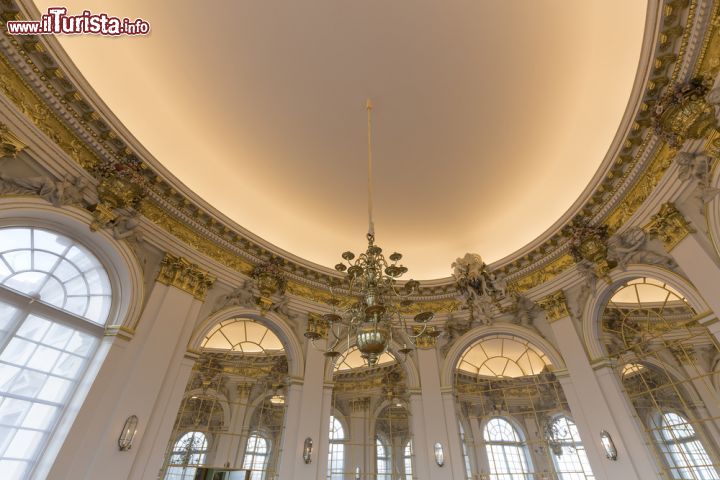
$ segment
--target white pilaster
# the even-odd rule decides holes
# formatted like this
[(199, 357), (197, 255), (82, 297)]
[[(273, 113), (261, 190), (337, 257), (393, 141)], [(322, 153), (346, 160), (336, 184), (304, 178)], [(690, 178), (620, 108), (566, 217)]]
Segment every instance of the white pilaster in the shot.
[[(598, 480), (636, 479), (643, 480), (658, 478), (658, 473), (644, 434), (639, 428), (633, 415), (633, 410), (625, 396), (615, 372), (607, 367), (595, 372), (591, 366), (573, 321), (568, 314), (550, 322), (559, 349), (567, 366), (569, 377), (558, 376), (563, 387), (572, 415), (585, 446), (593, 473)], [(606, 459), (599, 435), (603, 429), (611, 434), (618, 451), (617, 461)]]
[[(331, 396), (331, 389), (329, 398), (325, 391), (324, 384), (325, 358), (322, 352), (308, 345), (305, 363), (305, 376), (303, 384), (290, 385), (289, 392), (285, 436), (283, 442), (283, 452), (278, 470), (280, 480), (315, 480), (324, 478), (327, 467), (327, 447), (328, 439)], [(312, 439), (313, 445), (312, 462), (307, 465), (302, 458), (304, 442), (307, 437)]]
[[(192, 367), (192, 361), (185, 358), (188, 342), (202, 302), (189, 293), (172, 286), (156, 283), (151, 293), (132, 340), (128, 342), (115, 342), (99, 372), (84, 404), (47, 478), (155, 478), (162, 466), (165, 449)], [(139, 418), (138, 430), (132, 450), (120, 452), (117, 445), (117, 438), (127, 417), (134, 414)]]
[[(459, 442), (459, 435), (455, 413), (454, 400), (451, 393), (444, 399), (440, 389), (439, 359), (435, 348), (417, 348), (418, 367), (421, 383), (422, 410), (426, 435), (423, 442), (418, 442), (417, 449), (417, 456), (424, 456), (428, 457), (429, 479), (433, 480), (463, 478), (462, 455)], [(443, 466), (438, 466), (435, 460), (434, 443), (440, 443), (443, 449), (445, 462)], [(449, 424), (454, 425), (453, 432), (455, 438), (451, 439), (449, 432)]]

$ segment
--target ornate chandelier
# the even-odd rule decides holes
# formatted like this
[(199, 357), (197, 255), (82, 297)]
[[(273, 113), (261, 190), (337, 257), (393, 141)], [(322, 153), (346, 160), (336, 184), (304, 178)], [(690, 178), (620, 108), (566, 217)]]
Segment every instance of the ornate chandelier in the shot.
[(436, 336), (440, 333), (427, 324), (435, 314), (425, 311), (414, 316), (415, 327), (410, 329), (402, 312), (414, 303), (408, 298), (418, 292), (419, 282), (410, 280), (400, 287), (397, 280), (409, 270), (399, 263), (402, 257), (400, 253), (394, 252), (386, 259), (382, 252), (382, 248), (376, 245), (372, 212), (372, 166), (371, 119), (372, 105), (369, 99), (366, 104), (368, 129), (368, 208), (369, 226), (367, 236), (368, 245), (366, 251), (358, 256), (349, 251), (342, 253), (343, 263), (336, 264), (335, 269), (344, 274), (343, 285), (349, 294), (341, 300), (334, 297), (334, 285), (327, 285), (333, 294), (333, 311), (317, 319), (310, 319), (305, 334), (314, 343), (321, 338), (326, 338), (325, 355), (333, 359), (341, 354), (336, 349), (341, 342), (347, 342), (346, 351), (350, 348), (353, 339), (368, 367), (376, 365), (380, 356), (387, 351), (390, 343), (393, 339), (404, 346), (397, 351), (403, 356), (398, 360), (403, 360), (413, 349), (408, 347), (408, 342), (414, 345), (424, 336)]

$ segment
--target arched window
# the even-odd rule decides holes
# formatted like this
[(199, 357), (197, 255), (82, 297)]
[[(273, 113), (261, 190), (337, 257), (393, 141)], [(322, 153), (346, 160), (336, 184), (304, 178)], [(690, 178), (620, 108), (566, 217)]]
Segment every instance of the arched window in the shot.
[(511, 423), (502, 418), (497, 417), (489, 420), (486, 425), (483, 432), (490, 469), (490, 479), (497, 480), (531, 480), (532, 476), (526, 444), (520, 434)]
[(376, 439), (376, 468), (377, 474), (376, 476), (377, 480), (391, 480), (391, 462), (390, 453), (387, 444), (378, 436)]
[(345, 436), (343, 427), (339, 420), (331, 415), (330, 420), (328, 466), (327, 478), (331, 480), (344, 480), (344, 446)]
[(464, 465), (467, 479), (472, 480), (472, 471), (471, 464), (468, 451), (466, 434), (465, 433), (464, 428), (461, 422), (459, 422), (459, 431), (461, 439), (461, 444), (464, 462)]
[(720, 478), (711, 461), (704, 447), (700, 441), (694, 429), (683, 416), (673, 412), (667, 412), (662, 414), (658, 414), (654, 420), (656, 429), (655, 433), (659, 444), (674, 478), (676, 479), (713, 480)]
[(165, 480), (194, 480), (197, 466), (204, 464), (208, 446), (207, 438), (202, 432), (186, 432), (174, 445), (168, 468), (166, 473)]
[(0, 233), (0, 440), (0, 469), (5, 479), (28, 478), (54, 431), (98, 346), (111, 305), (111, 289), (108, 275), (96, 257), (85, 248), (67, 237), (45, 230), (33, 228), (1, 228)]
[(550, 445), (553, 451), (553, 461), (555, 468), (560, 480), (594, 480), (594, 476), (590, 467), (586, 451), (583, 446), (576, 426), (573, 421), (566, 416), (562, 415), (555, 418), (550, 426)]
[(405, 480), (412, 480), (413, 476), (412, 463), (412, 440), (408, 440), (404, 448), (403, 453), (404, 470), (405, 474)]
[(266, 438), (254, 432), (248, 439), (246, 446), (242, 469), (248, 469), (252, 471), (250, 480), (265, 480), (269, 456), (269, 443)]

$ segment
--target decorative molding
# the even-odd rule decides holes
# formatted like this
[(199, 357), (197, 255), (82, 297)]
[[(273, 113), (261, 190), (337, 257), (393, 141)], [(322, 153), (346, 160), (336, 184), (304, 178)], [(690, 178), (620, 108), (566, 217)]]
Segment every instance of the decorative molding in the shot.
[(656, 214), (652, 216), (650, 223), (643, 228), (648, 234), (656, 236), (661, 240), (666, 250), (670, 252), (688, 235), (695, 232), (695, 231), (680, 211), (675, 206), (672, 202), (667, 202), (661, 206), (660, 211)]
[(571, 315), (567, 303), (566, 296), (562, 290), (558, 290), (558, 291), (541, 299), (537, 304), (546, 312), (547, 320), (551, 323)]
[[(436, 347), (437, 342), (437, 338), (441, 332), (433, 325), (413, 325), (413, 335), (419, 335), (416, 339), (416, 347), (422, 349), (431, 349)], [(423, 332), (423, 328), (425, 329)]]
[[(654, 46), (646, 44), (651, 52), (643, 63), (641, 73), (647, 72), (647, 80), (641, 93), (635, 118), (607, 172), (572, 220), (597, 216), (604, 209), (613, 209), (606, 222), (612, 234), (624, 224), (648, 196), (670, 164), (672, 151), (666, 144), (656, 148), (652, 117), (659, 103), (680, 79), (687, 78), (693, 69), (696, 75), (715, 76), (719, 67), (720, 38), (717, 5), (709, 14), (702, 2), (665, 0), (648, 20), (647, 32), (654, 33), (656, 19), (661, 18)], [(66, 68), (56, 61), (44, 38), (28, 36), (21, 38), (0, 38), (0, 91), (41, 131), (77, 164), (88, 170), (99, 164), (114, 159), (121, 162), (138, 160), (128, 145), (132, 144), (113, 128), (113, 119), (107, 119), (72, 81), (73, 75), (65, 73)], [(141, 201), (139, 209), (149, 220), (197, 251), (234, 270), (248, 276), (259, 259), (273, 254), (268, 246), (235, 229), (202, 208), (154, 169), (143, 163), (152, 201)], [(515, 256), (496, 271), (508, 277), (510, 289), (523, 292), (550, 280), (576, 263), (565, 252), (568, 235), (567, 228), (559, 228), (556, 232), (531, 249)], [(333, 276), (307, 263), (285, 258), (284, 271), (288, 272), (288, 293), (325, 303), (333, 297), (320, 285)], [(421, 296), (431, 304), (437, 302), (440, 308), (417, 305), (421, 310), (456, 311), (460, 302), (446, 297), (454, 294), (454, 283), (447, 281), (421, 287)], [(4, 19), (24, 17), (13, 1), (6, 1), (0, 7)], [(110, 223), (116, 213), (102, 203), (96, 213), (99, 225)], [(675, 106), (671, 101), (662, 111), (668, 116)], [(183, 222), (177, 212), (190, 217), (191, 221)], [(645, 157), (653, 154), (652, 150), (658, 151), (650, 162)], [(627, 182), (635, 185), (629, 191)]]
[(204, 301), (208, 290), (214, 283), (215, 277), (202, 270), (196, 265), (181, 257), (177, 257), (167, 252), (161, 263), (160, 270), (156, 279), (160, 283), (178, 288), (192, 295), (200, 301)]
[(9, 129), (6, 125), (0, 122), (0, 158), (14, 158), (23, 150), (28, 147), (12, 132)]
[(107, 336), (116, 336), (124, 340), (131, 340), (135, 334), (135, 330), (125, 326), (121, 325), (111, 325), (106, 327), (104, 335)]

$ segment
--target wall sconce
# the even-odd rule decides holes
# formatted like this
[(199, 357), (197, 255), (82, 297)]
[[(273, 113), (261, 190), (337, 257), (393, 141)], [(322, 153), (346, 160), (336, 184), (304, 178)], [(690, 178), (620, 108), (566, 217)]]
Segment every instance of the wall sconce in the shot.
[(312, 460), (311, 455), (312, 457), (313, 442), (311, 438), (307, 437), (304, 442), (303, 455), (303, 459), (305, 463), (306, 464), (310, 464)]
[(617, 450), (612, 439), (611, 435), (606, 431), (602, 430), (600, 434), (602, 444), (605, 450), (606, 456), (609, 459), (615, 461), (617, 460)]
[(118, 439), (118, 446), (120, 451), (125, 451), (130, 450), (135, 436), (137, 432), (138, 418), (136, 415), (130, 415), (126, 420), (120, 435)]
[(355, 470), (354, 479), (356, 480), (360, 480), (361, 476), (361, 471), (359, 466), (356, 466)]
[(444, 457), (443, 446), (438, 441), (434, 446), (434, 452), (435, 456), (436, 464), (441, 467), (444, 465)]

